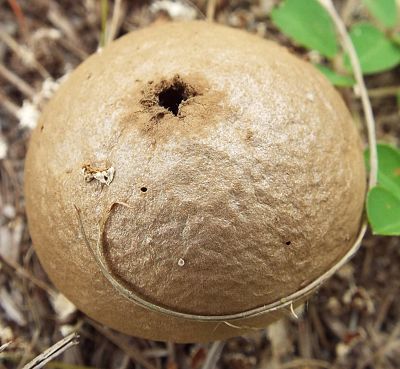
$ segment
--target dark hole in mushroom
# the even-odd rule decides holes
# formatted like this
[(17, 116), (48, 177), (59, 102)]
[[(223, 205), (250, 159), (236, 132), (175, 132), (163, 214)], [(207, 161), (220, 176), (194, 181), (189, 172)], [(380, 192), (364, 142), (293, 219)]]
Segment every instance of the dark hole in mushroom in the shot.
[(191, 95), (190, 90), (189, 92), (188, 86), (179, 79), (176, 79), (174, 83), (164, 89), (159, 93), (158, 98), (158, 104), (171, 112), (176, 116), (177, 116), (179, 112), (179, 108), (180, 104), (188, 99)]
[(143, 192), (147, 192), (147, 188), (145, 187), (141, 187), (140, 191), (141, 190)]
[(291, 241), (287, 241), (286, 244), (287, 245), (291, 245)]

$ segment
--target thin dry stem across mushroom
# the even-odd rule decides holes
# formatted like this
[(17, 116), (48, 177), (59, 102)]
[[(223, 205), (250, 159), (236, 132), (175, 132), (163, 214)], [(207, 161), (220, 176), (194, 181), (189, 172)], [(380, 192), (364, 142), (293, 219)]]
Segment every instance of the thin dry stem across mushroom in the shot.
[(92, 255), (103, 275), (110, 283), (114, 287), (116, 291), (129, 300), (147, 309), (170, 316), (196, 321), (206, 321), (225, 323), (233, 328), (246, 329), (257, 329), (261, 327), (237, 326), (228, 322), (246, 318), (250, 318), (255, 317), (288, 307), (290, 307), (292, 315), (297, 316), (293, 311), (293, 306), (296, 302), (301, 301), (315, 291), (317, 288), (334, 274), (354, 256), (361, 244), (363, 238), (367, 229), (367, 224), (363, 223), (358, 236), (354, 244), (345, 256), (336, 264), (332, 268), (305, 287), (291, 295), (270, 304), (253, 309), (234, 314), (218, 315), (209, 315), (189, 314), (160, 306), (144, 299), (121, 283), (109, 267), (104, 254), (104, 249), (103, 240), (106, 223), (114, 206), (122, 206), (131, 207), (127, 204), (122, 202), (116, 202), (111, 204), (108, 211), (103, 215), (102, 219), (99, 223), (99, 231), (98, 240), (94, 249), (91, 245), (86, 235), (81, 214), (81, 210), (76, 206), (74, 207), (76, 211), (81, 233), (86, 246)]

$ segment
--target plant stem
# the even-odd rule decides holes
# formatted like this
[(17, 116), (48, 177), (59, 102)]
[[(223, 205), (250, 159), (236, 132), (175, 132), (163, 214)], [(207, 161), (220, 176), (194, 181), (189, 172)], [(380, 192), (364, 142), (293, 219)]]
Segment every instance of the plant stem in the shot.
[(78, 334), (74, 332), (69, 335), (52, 346), (33, 360), (26, 365), (25, 365), (23, 369), (39, 369), (46, 365), (50, 361), (71, 347), (79, 343), (79, 338)]
[(104, 47), (106, 42), (107, 25), (108, 7), (108, 0), (101, 0), (101, 27), (100, 44), (100, 48)]
[(400, 86), (389, 86), (385, 87), (382, 87), (368, 90), (368, 94), (370, 98), (375, 98), (391, 96), (395, 96), (400, 93)]
[(378, 160), (376, 144), (375, 123), (371, 105), (361, 70), (360, 63), (353, 44), (351, 40), (344, 24), (337, 12), (331, 0), (318, 0), (321, 4), (328, 12), (335, 24), (343, 43), (343, 47), (349, 55), (355, 79), (360, 90), (361, 100), (366, 120), (366, 124), (368, 133), (368, 139), (370, 150), (370, 162), (369, 185), (370, 189), (376, 185), (377, 181)]
[(216, 5), (216, 0), (208, 0), (207, 5), (207, 11), (206, 13), (207, 17), (207, 21), (212, 22), (214, 21)]

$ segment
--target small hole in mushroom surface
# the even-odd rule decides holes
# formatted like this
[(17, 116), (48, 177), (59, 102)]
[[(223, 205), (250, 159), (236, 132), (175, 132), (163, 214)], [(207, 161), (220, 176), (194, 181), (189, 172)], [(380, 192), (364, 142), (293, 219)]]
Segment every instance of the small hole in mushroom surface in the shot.
[(157, 114), (156, 118), (158, 119), (162, 119), (163, 118), (165, 114), (162, 112), (161, 112)]
[(291, 241), (287, 241), (286, 244), (287, 245), (291, 245)]
[(143, 192), (147, 192), (147, 188), (146, 187), (142, 187), (140, 190)]
[(158, 96), (158, 104), (171, 112), (176, 116), (178, 115), (179, 111), (179, 107), (182, 102), (187, 100), (189, 96), (186, 85), (180, 81), (175, 82), (175, 83), (161, 91)]

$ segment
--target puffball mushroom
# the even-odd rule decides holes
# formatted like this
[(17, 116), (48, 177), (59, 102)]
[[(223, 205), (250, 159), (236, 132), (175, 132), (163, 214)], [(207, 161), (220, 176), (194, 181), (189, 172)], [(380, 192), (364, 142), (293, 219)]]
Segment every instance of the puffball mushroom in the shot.
[(294, 56), (281, 46), (245, 32), (199, 21), (157, 25), (128, 34), (89, 58), (76, 69), (48, 104), (32, 136), (26, 162), (26, 205), (30, 231), (37, 254), (50, 279), (79, 309), (95, 320), (122, 332), (151, 339), (181, 342), (203, 342), (242, 334), (255, 327), (263, 327), (284, 314), (312, 291), (307, 287), (339, 262), (354, 244), (361, 222), (365, 189), (365, 174), (360, 139), (351, 117), (341, 98), (327, 80), (314, 67)]

